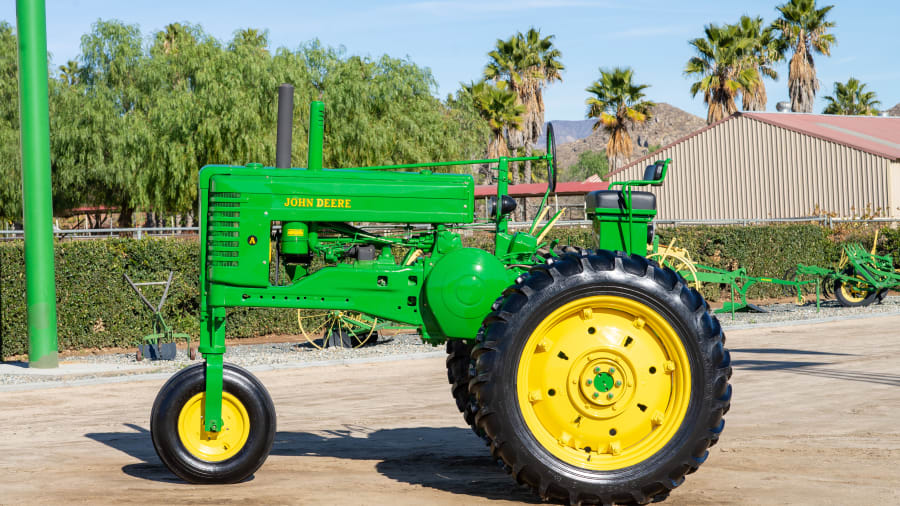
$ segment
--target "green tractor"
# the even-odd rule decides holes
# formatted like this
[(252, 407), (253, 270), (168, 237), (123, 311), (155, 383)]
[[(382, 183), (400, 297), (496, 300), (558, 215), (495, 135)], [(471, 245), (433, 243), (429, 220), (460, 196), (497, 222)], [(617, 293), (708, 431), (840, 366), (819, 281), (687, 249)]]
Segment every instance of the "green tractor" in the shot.
[[(552, 127), (548, 127), (546, 155), (538, 156), (336, 169), (322, 168), (324, 105), (311, 103), (308, 164), (306, 169), (289, 168), (293, 88), (284, 84), (279, 91), (277, 166), (204, 166), (199, 177), (201, 236), (200, 363), (177, 372), (160, 390), (151, 413), (152, 440), (159, 457), (173, 473), (192, 483), (234, 483), (259, 470), (272, 446), (276, 430), (274, 404), (262, 383), (246, 370), (224, 362), (227, 307), (264, 307), (349, 311), (417, 327), (425, 343), (446, 344), (448, 375), (457, 406), (512, 476), (545, 499), (584, 503), (644, 503), (663, 499), (703, 462), (722, 430), (731, 395), (729, 356), (722, 331), (703, 298), (676, 273), (645, 258), (656, 207), (654, 194), (633, 188), (663, 183), (669, 160), (649, 166), (645, 178), (588, 195), (588, 207), (598, 236), (596, 251), (564, 246), (545, 240), (559, 213), (540, 228), (536, 219), (529, 231), (510, 232), (507, 218), (517, 203), (507, 195), (509, 163), (528, 160), (546, 163), (549, 183), (541, 206), (555, 187), (555, 144)], [(493, 252), (463, 246), (459, 231), (475, 224), (474, 180), (470, 175), (433, 173), (435, 167), (488, 163), (497, 166), (498, 194), (489, 205), (495, 240)], [(352, 223), (404, 224), (402, 234), (374, 234)], [(285, 265), (286, 280), (273, 274), (273, 263)], [(325, 260), (325, 267), (312, 268), (315, 257)]]

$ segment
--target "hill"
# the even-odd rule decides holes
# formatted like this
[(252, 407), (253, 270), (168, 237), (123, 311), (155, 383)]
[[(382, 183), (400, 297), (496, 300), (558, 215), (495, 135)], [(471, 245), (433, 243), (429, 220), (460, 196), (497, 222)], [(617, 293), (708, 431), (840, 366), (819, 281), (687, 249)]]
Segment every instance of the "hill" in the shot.
[[(584, 120), (550, 120), (553, 124), (556, 137), (556, 141), (558, 148), (560, 144), (570, 143), (587, 137), (593, 132), (594, 119), (586, 119)], [(543, 149), (545, 145), (546, 124), (545, 122), (544, 131), (535, 144), (536, 148)]]
[(900, 116), (900, 103), (898, 103), (892, 108), (888, 110), (887, 111), (890, 116)]
[[(664, 103), (659, 103), (653, 110), (651, 119), (629, 131), (635, 147), (632, 160), (649, 153), (648, 146), (664, 146), (707, 125), (705, 120), (671, 105)], [(580, 122), (564, 122), (568, 123), (587, 123), (589, 133), (587, 137), (563, 144), (561, 142), (563, 138), (562, 129), (558, 129), (557, 122), (554, 121), (554, 130), (557, 136), (557, 152), (560, 167), (565, 168), (575, 164), (579, 154), (585, 151), (600, 151), (605, 149), (609, 136), (601, 129), (590, 131), (595, 120), (591, 119)], [(543, 140), (537, 146), (543, 147)], [(566, 129), (567, 133), (574, 130)]]

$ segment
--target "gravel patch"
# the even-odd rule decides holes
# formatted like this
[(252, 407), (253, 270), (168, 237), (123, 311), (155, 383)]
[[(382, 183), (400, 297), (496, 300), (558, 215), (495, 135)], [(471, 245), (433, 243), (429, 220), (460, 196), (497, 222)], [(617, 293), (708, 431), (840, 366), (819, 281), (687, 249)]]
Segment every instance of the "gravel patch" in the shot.
[[(301, 336), (297, 336), (298, 342), (271, 343), (228, 346), (224, 360), (246, 368), (255, 370), (316, 363), (339, 363), (349, 361), (367, 361), (384, 357), (400, 357), (421, 354), (430, 354), (437, 351), (443, 353), (444, 347), (425, 344), (417, 334), (399, 334), (380, 338), (376, 342), (353, 349), (334, 347), (319, 349), (310, 344)], [(99, 366), (106, 366), (104, 372), (81, 374), (76, 372), (57, 375), (47, 374), (36, 375), (14, 372), (0, 375), (0, 386), (33, 383), (68, 383), (75, 378), (82, 379), (99, 379), (112, 376), (165, 373), (172, 373), (197, 362), (190, 360), (186, 350), (179, 349), (175, 359), (171, 361), (137, 361), (135, 353), (114, 353), (81, 356), (60, 360), (61, 367), (67, 364), (95, 364)]]
[(813, 323), (818, 320), (861, 318), (872, 316), (882, 316), (900, 313), (900, 296), (888, 296), (880, 304), (876, 303), (866, 307), (844, 308), (835, 300), (826, 300), (822, 301), (818, 310), (814, 301), (800, 305), (789, 303), (778, 303), (761, 306), (767, 313), (749, 312), (736, 312), (733, 319), (731, 313), (716, 314), (723, 328), (749, 328), (757, 325), (768, 326), (775, 324), (797, 322)]
[[(415, 334), (399, 334), (382, 337), (375, 343), (357, 348), (335, 348), (317, 349), (298, 335), (296, 342), (238, 345), (229, 346), (225, 356), (227, 361), (252, 370), (304, 367), (328, 364), (363, 362), (441, 355), (445, 347), (426, 344)], [(63, 368), (68, 364), (72, 370), (57, 374), (36, 374), (17, 373), (14, 367), (10, 373), (0, 374), (0, 391), (14, 389), (18, 386), (45, 384), (45, 386), (69, 385), (89, 381), (116, 381), (129, 377), (145, 378), (149, 374), (170, 374), (193, 363), (187, 356), (186, 350), (180, 350), (174, 361), (137, 361), (134, 353), (111, 353), (74, 357), (60, 361)], [(716, 315), (725, 330), (732, 329), (840, 320), (900, 314), (900, 296), (889, 296), (880, 304), (857, 308), (843, 308), (834, 300), (823, 301), (818, 312), (814, 302), (800, 306), (789, 303), (778, 303), (762, 306), (766, 313), (735, 313), (734, 319), (730, 313)], [(95, 364), (101, 372), (81, 373), (71, 364)]]

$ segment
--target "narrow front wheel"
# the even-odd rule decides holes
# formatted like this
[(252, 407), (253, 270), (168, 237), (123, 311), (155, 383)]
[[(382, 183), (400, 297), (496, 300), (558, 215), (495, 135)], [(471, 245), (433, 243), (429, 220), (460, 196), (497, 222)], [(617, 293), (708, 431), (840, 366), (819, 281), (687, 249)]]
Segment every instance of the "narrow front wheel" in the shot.
[(151, 435), (156, 452), (168, 469), (181, 478), (191, 483), (233, 483), (241, 481), (253, 474), (265, 461), (273, 444), (276, 428), (276, 417), (272, 400), (262, 383), (248, 371), (232, 364), (225, 364), (223, 373), (222, 430), (218, 432), (205, 432), (203, 418), (205, 394), (205, 362), (185, 368), (176, 374), (162, 387), (154, 403), (151, 414)]

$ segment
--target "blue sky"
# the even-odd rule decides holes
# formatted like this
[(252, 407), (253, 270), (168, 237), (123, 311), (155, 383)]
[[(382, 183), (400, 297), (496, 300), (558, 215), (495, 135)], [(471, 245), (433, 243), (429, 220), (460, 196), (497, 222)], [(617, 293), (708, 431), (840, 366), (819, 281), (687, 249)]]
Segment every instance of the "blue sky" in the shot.
[[(690, 98), (690, 80), (682, 75), (685, 62), (693, 55), (687, 41), (702, 36), (704, 24), (735, 22), (743, 14), (760, 15), (768, 22), (776, 17), (775, 6), (783, 1), (573, 0), (388, 0), (318, 2), (259, 0), (247, 3), (233, 0), (157, 1), (48, 0), (48, 46), (56, 66), (78, 55), (80, 38), (98, 18), (119, 20), (139, 25), (146, 38), (172, 21), (196, 23), (221, 40), (228, 40), (237, 29), (249, 27), (269, 30), (270, 47), (295, 48), (314, 37), (331, 46), (344, 46), (349, 54), (407, 56), (418, 65), (430, 67), (439, 84), (440, 97), (456, 90), (460, 82), (478, 79), (495, 40), (534, 26), (546, 34), (554, 34), (566, 68), (562, 81), (544, 91), (548, 119), (583, 119), (587, 86), (599, 76), (599, 67), (632, 66), (637, 81), (652, 85), (646, 92), (651, 100), (669, 103), (705, 118), (703, 98)], [(835, 4), (830, 16), (838, 24), (834, 31), (838, 41), (831, 57), (815, 56), (821, 86), (814, 112), (824, 108), (822, 97), (832, 93), (834, 81), (857, 77), (875, 91), (886, 109), (900, 102), (900, 3), (896, 0), (833, 0), (829, 2), (818, 1), (819, 5)], [(770, 112), (776, 101), (787, 100), (787, 64), (780, 65), (778, 82), (767, 81)], [(15, 3), (9, 0), (0, 5), (0, 18), (15, 25)]]

